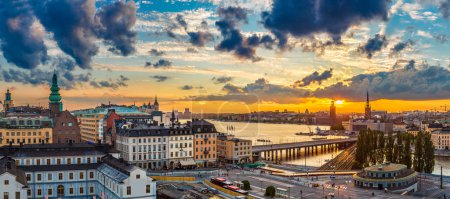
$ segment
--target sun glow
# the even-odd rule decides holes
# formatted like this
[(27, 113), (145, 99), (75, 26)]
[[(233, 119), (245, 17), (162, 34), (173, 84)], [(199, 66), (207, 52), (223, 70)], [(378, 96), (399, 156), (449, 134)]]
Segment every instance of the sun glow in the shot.
[(344, 104), (344, 100), (337, 100), (336, 99), (335, 104), (340, 105)]

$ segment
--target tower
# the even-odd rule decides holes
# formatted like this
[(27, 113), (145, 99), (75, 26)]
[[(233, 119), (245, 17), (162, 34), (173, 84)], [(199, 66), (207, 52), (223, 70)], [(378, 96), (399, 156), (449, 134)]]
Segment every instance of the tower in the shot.
[(3, 103), (3, 109), (5, 113), (9, 111), (8, 110), (12, 107), (14, 107), (14, 104), (11, 96), (10, 89), (8, 88), (6, 93), (5, 94), (5, 99)]
[(330, 125), (335, 125), (336, 121), (336, 108), (334, 104), (334, 100), (331, 101), (330, 112)]
[(367, 90), (366, 103), (365, 110), (365, 114), (364, 118), (367, 119), (371, 119), (371, 108), (369, 100), (369, 93)]
[(61, 100), (62, 99), (60, 94), (59, 91), (60, 89), (58, 85), (58, 82), (56, 73), (53, 74), (51, 89), (50, 87), (51, 92), (49, 98), (49, 105), (50, 113), (53, 115), (57, 114), (61, 112), (63, 108)]
[(157, 96), (155, 96), (155, 99), (153, 107), (154, 107), (154, 111), (159, 111), (159, 104), (157, 98)]

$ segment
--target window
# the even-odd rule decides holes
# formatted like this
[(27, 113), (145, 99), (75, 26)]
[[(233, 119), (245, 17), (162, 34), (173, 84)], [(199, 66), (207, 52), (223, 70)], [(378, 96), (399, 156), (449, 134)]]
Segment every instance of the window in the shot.
[(89, 175), (91, 179), (94, 178), (94, 172), (90, 172)]
[(67, 164), (70, 165), (71, 163), (71, 159), (69, 157), (67, 160)]
[(91, 158), (87, 158), (87, 163), (90, 164), (91, 162)]
[(80, 194), (84, 194), (84, 188), (82, 187), (80, 187), (79, 192)]
[(4, 183), (5, 185), (9, 185), (9, 180), (5, 180)]
[(38, 165), (42, 164), (40, 163), (40, 159), (37, 159), (36, 162), (37, 166)]
[(37, 181), (41, 181), (42, 179), (42, 174), (37, 174)]
[(48, 189), (48, 195), (51, 196), (52, 194), (52, 189)]
[(138, 173), (136, 176), (136, 179), (140, 179), (140, 175)]
[(31, 189), (28, 189), (27, 191), (27, 195), (30, 196), (31, 196)]
[(69, 194), (71, 194), (71, 196), (74, 192), (74, 188), (70, 187), (72, 188), (69, 188)]
[(146, 185), (146, 193), (150, 193), (151, 192), (151, 188), (150, 185)]
[(85, 173), (81, 172), (79, 174), (79, 179), (84, 179), (84, 174)]
[(72, 180), (73, 180), (73, 173), (69, 173), (69, 179)]
[(81, 158), (77, 158), (77, 164), (81, 164)]
[(131, 186), (127, 186), (127, 195), (131, 195)]
[(40, 196), (42, 195), (42, 189), (38, 189), (37, 191), (37, 195)]
[(63, 196), (64, 194), (64, 186), (62, 185), (58, 185), (57, 190), (58, 197), (59, 196)]
[(58, 173), (58, 178), (59, 180), (63, 180), (63, 173)]
[(90, 193), (94, 193), (94, 187), (90, 186), (92, 187), (89, 187), (89, 191)]
[(8, 192), (4, 192), (4, 199), (9, 199), (9, 193)]
[(48, 173), (48, 180), (51, 181), (52, 179), (52, 174), (50, 173)]
[(61, 159), (58, 158), (57, 160), (57, 164), (60, 165), (61, 163)]
[(26, 174), (26, 177), (27, 181), (31, 181), (31, 174)]

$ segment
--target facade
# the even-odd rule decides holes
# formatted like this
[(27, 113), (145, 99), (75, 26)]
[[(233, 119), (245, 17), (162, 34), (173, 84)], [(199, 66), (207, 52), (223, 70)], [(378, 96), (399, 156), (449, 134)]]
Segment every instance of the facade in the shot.
[(169, 148), (168, 152), (169, 162), (169, 168), (173, 169), (178, 168), (191, 168), (195, 166), (195, 162), (193, 158), (194, 144), (194, 136), (192, 131), (190, 127), (178, 124), (178, 125), (173, 124), (172, 127), (165, 127), (169, 129), (169, 133), (168, 144)]
[(343, 125), (346, 130), (352, 132), (358, 132), (361, 130), (366, 130), (370, 129), (376, 131), (381, 131), (386, 133), (393, 132), (394, 127), (393, 123), (388, 122), (384, 122), (371, 120), (351, 119), (348, 123), (344, 123)]
[(164, 127), (154, 126), (150, 126), (144, 123), (137, 124), (128, 122), (126, 123), (122, 120), (118, 122), (116, 129), (116, 149), (120, 152), (123, 159), (129, 163), (145, 169), (167, 169), (169, 164), (168, 151), (168, 137), (170, 129)]
[(15, 117), (9, 117), (0, 119), (0, 146), (9, 145), (37, 144), (44, 142), (45, 143), (53, 143), (53, 123), (51, 118), (45, 117), (31, 117), (27, 118)]
[(88, 109), (75, 111), (72, 112), (77, 118), (80, 124), (81, 138), (82, 142), (93, 143), (101, 142), (104, 143), (106, 138), (104, 137), (107, 127), (108, 123), (107, 123), (110, 110), (114, 110), (115, 114), (120, 116), (131, 115), (140, 115), (147, 114), (140, 111), (134, 106), (130, 107), (126, 106), (113, 105), (102, 105), (92, 109)]
[(450, 127), (444, 127), (440, 130), (436, 130), (431, 132), (431, 139), (435, 147), (435, 149), (441, 150), (444, 149), (449, 149), (450, 147)]
[(224, 134), (222, 133), (218, 135), (217, 142), (217, 153), (219, 160), (223, 162), (236, 164), (237, 163), (247, 163), (251, 162), (252, 158), (252, 141), (250, 140), (235, 138), (234, 135)]
[(4, 157), (0, 159), (0, 182), (1, 184), (0, 197), (8, 199), (10, 198), (23, 199), (27, 198), (27, 193), (28, 185), (25, 177), (25, 173), (21, 170), (17, 168), (13, 159), (9, 157)]
[[(122, 198), (156, 198), (156, 182), (146, 175), (146, 171), (134, 166), (125, 163), (116, 158), (118, 154), (101, 145), (96, 146), (84, 144), (46, 144), (42, 145), (28, 145), (18, 148), (12, 148), (6, 147), (0, 148), (1, 154), (1, 158), (0, 163), (4, 159), (12, 159), (17, 170), (20, 170), (23, 174), (16, 175), (15, 182), (18, 186), (8, 192), (14, 193), (21, 192), (20, 198), (92, 198), (92, 197), (117, 199)], [(25, 182), (27, 186), (20, 186)]]
[(191, 127), (194, 135), (194, 159), (196, 163), (197, 167), (203, 167), (214, 166), (217, 161), (217, 139), (218, 133), (213, 123), (208, 122), (204, 120), (195, 119), (187, 124)]
[(407, 169), (406, 165), (389, 163), (384, 163), (365, 168), (362, 172), (353, 175), (353, 182), (355, 186), (364, 188), (387, 189), (396, 192), (396, 191), (401, 192), (412, 190), (413, 192), (417, 190), (417, 179), (418, 173), (410, 169)]

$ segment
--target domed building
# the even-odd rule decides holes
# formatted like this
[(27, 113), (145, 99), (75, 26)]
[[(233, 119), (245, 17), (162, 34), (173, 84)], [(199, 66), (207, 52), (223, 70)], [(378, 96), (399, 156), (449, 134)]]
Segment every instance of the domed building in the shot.
[(382, 164), (374, 165), (366, 168), (361, 172), (353, 175), (353, 182), (356, 187), (368, 188), (381, 189), (385, 189), (389, 190), (393, 192), (399, 192), (408, 191), (412, 190), (413, 192), (417, 190), (417, 179), (418, 173), (410, 169), (408, 169), (406, 165), (400, 164), (396, 164), (387, 162)]

